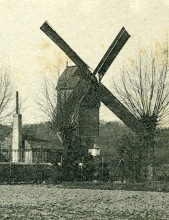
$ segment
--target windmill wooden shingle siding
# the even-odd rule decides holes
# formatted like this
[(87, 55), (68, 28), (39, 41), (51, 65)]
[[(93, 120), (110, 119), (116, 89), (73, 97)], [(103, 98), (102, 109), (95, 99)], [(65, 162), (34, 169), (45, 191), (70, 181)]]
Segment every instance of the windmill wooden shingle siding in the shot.
[[(76, 109), (76, 110), (73, 115), (69, 116), (69, 122), (70, 124), (74, 124), (76, 130), (76, 134), (80, 138), (87, 140), (88, 138), (92, 138), (92, 139), (96, 138), (99, 134), (99, 112), (100, 102), (97, 98), (97, 94), (94, 93), (94, 91), (91, 91), (86, 94), (84, 99), (80, 102)], [(79, 82), (81, 73), (80, 69), (76, 66), (70, 66), (65, 69), (65, 70), (60, 77), (56, 88), (57, 90), (57, 112), (60, 112), (62, 117), (62, 122), (64, 125), (64, 119), (67, 118), (67, 112), (64, 112), (64, 105), (65, 103), (68, 99), (70, 95)]]
[(61, 112), (63, 110), (63, 106), (66, 100), (67, 100), (74, 88), (76, 86), (80, 79), (79, 74), (79, 69), (75, 66), (70, 66), (72, 67), (67, 67), (60, 77), (59, 77), (56, 89), (57, 89), (57, 112)]

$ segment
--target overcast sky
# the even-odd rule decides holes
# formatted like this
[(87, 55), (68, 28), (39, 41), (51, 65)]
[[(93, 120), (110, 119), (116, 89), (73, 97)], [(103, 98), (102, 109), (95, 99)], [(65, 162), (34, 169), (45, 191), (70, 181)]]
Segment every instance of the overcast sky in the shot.
[[(58, 68), (65, 69), (67, 59), (71, 65), (72, 64), (63, 52), (40, 30), (40, 26), (47, 20), (50, 24), (80, 56), (90, 67), (94, 69), (117, 34), (123, 25), (131, 36), (131, 37), (107, 72), (102, 82), (105, 86), (111, 90), (113, 80), (117, 77), (117, 68), (124, 63), (126, 59), (131, 57), (135, 52), (139, 44), (143, 47), (152, 48), (158, 42), (163, 41), (169, 30), (169, 0), (162, 0), (158, 1), (148, 0), (84, 0), (21, 0), (1, 0), (0, 5), (0, 46), (1, 50), (0, 55), (0, 65), (10, 65), (13, 80), (18, 87), (22, 100), (27, 99), (24, 103), (23, 119), (25, 123), (31, 123), (43, 121), (34, 102), (34, 97), (37, 96), (40, 85), (40, 79), (45, 72), (49, 72), (57, 83), (58, 73)], [(118, 119), (106, 107), (102, 107), (100, 113), (100, 118), (109, 121)]]

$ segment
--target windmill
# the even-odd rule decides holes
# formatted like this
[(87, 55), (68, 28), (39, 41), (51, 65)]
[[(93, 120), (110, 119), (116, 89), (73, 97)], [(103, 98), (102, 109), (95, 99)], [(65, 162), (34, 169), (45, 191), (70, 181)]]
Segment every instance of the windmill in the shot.
[[(48, 23), (49, 22), (45, 22), (40, 28), (53, 42), (63, 50), (66, 54), (76, 65), (78, 73), (76, 79), (78, 78), (77, 83), (73, 87), (66, 98), (62, 104), (58, 99), (57, 108), (57, 113), (55, 119), (55, 123), (57, 130), (62, 132), (62, 137), (66, 136), (65, 140), (71, 141), (72, 138), (75, 133), (73, 130), (74, 127), (83, 128), (81, 133), (84, 133), (84, 128), (88, 128), (84, 126), (86, 118), (91, 118), (92, 122), (93, 120), (90, 114), (82, 117), (83, 113), (79, 116), (79, 106), (83, 108), (83, 111), (86, 107), (90, 113), (92, 109), (95, 109), (96, 120), (94, 122), (93, 127), (96, 126), (95, 133), (91, 138), (90, 133), (91, 129), (89, 129), (88, 135), (88, 139), (92, 146), (94, 143), (93, 136), (94, 137), (98, 135), (99, 119), (99, 112), (100, 102), (104, 103), (111, 111), (129, 127), (134, 131), (138, 133), (142, 129), (142, 125), (138, 119), (106, 88), (101, 82), (101, 80), (110, 66), (114, 60), (129, 38), (130, 36), (123, 26), (123, 28), (120, 31), (97, 66), (93, 72), (91, 70), (89, 67), (51, 27)], [(81, 125), (79, 125), (80, 119), (77, 119), (77, 114), (79, 118), (83, 118)], [(75, 126), (75, 124), (78, 120), (78, 125)], [(97, 80), (97, 74), (100, 77)], [(58, 94), (59, 99), (62, 96)], [(93, 102), (95, 105), (91, 106)]]

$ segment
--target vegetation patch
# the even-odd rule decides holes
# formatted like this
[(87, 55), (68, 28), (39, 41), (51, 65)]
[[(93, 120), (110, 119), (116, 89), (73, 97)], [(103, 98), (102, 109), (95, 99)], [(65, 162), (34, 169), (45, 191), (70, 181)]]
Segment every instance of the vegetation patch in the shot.
[(67, 189), (56, 186), (48, 185), (11, 185), (13, 186), (5, 185), (1, 185), (0, 190), (1, 197), (0, 204), (0, 219), (15, 219), (19, 220), (24, 219), (64, 219), (68, 220), (77, 219), (75, 220), (86, 219), (92, 220), (101, 219), (105, 220), (109, 219), (120, 220), (122, 219), (135, 220), (169, 219), (169, 193), (153, 192), (145, 192), (117, 190), (101, 190), (79, 189)]

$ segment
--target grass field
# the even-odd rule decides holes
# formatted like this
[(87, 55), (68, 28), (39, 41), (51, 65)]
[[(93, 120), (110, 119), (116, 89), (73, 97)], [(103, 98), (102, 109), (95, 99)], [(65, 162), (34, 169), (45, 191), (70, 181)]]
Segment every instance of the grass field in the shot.
[(63, 219), (61, 220), (67, 219), (71, 220), (78, 219), (82, 219), (86, 220), (95, 219), (125, 220), (130, 219), (143, 220), (156, 220), (169, 219), (169, 193), (155, 192), (151, 192), (111, 190), (74, 189), (66, 189), (61, 186), (43, 185), (0, 185), (0, 219), (22, 220), (37, 219)]

